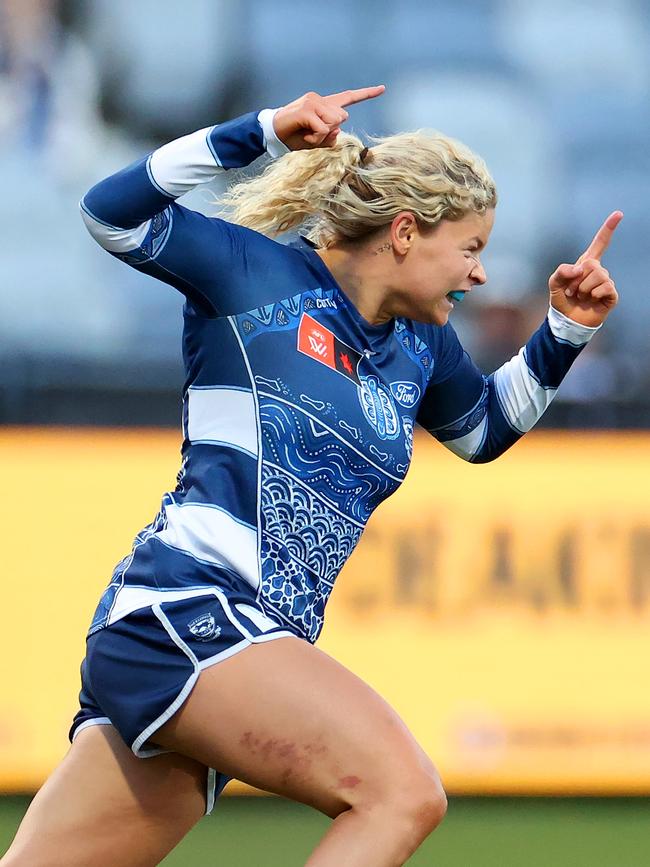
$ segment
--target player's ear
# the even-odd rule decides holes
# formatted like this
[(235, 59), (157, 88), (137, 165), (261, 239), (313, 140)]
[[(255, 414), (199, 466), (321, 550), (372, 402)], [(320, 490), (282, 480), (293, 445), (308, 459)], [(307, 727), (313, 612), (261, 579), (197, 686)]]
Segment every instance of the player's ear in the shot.
[(417, 222), (415, 217), (411, 212), (405, 211), (399, 213), (393, 220), (391, 224), (391, 240), (393, 248), (397, 254), (403, 256), (407, 254), (418, 231)]

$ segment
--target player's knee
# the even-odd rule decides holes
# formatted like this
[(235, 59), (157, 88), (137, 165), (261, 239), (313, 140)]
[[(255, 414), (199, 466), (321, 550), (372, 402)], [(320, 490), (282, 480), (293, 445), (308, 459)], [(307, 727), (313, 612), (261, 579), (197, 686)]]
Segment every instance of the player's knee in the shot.
[(390, 786), (376, 791), (354, 805), (356, 808), (376, 810), (376, 814), (390, 814), (392, 821), (401, 826), (408, 835), (412, 833), (421, 840), (437, 827), (445, 817), (447, 806), (447, 798), (436, 770), (426, 771), (419, 768), (407, 772), (403, 770), (399, 775), (390, 778)]
[(418, 771), (407, 774), (403, 773), (400, 778), (394, 780), (392, 789), (371, 806), (370, 811), (382, 825), (389, 823), (395, 838), (401, 845), (401, 856), (405, 862), (424, 840), (443, 820), (447, 807), (447, 798), (437, 775)]
[(390, 828), (390, 832), (399, 847), (401, 863), (405, 862), (424, 840), (442, 821), (446, 813), (447, 801), (442, 784), (434, 766), (404, 762), (385, 769), (379, 776), (355, 787), (353, 793), (337, 791), (333, 801), (323, 811), (333, 819), (347, 812), (363, 817), (363, 821), (382, 829)]
[(400, 790), (399, 800), (393, 804), (390, 813), (390, 821), (395, 837), (401, 848), (400, 864), (405, 862), (444, 818), (447, 804), (444, 792), (437, 781), (427, 778), (423, 780), (412, 780), (407, 788)]
[(423, 839), (441, 823), (446, 813), (447, 807), (447, 798), (441, 783), (437, 775), (423, 774), (405, 781), (404, 788), (400, 787), (398, 809), (400, 813), (412, 827), (416, 835)]

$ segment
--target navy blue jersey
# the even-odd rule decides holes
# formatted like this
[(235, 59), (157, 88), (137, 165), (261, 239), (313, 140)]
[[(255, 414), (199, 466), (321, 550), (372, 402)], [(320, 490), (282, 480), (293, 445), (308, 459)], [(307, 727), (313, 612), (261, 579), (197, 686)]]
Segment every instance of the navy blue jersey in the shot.
[(496, 458), (537, 422), (575, 357), (596, 329), (582, 327), (553, 310), (518, 355), (487, 378), (476, 368), (462, 348), (451, 324), (439, 327), (402, 318), (374, 326), (363, 319), (307, 240), (287, 245), (221, 219), (205, 217), (176, 203), (175, 198), (225, 169), (247, 165), (266, 151), (277, 158), (287, 150), (274, 134), (270, 109), (186, 136), (159, 149), (91, 189), (80, 205), (88, 228), (101, 245), (128, 264), (177, 288), (185, 295), (183, 345), (185, 369), (182, 464), (176, 489), (165, 494), (159, 514), (136, 538), (132, 552), (118, 565), (90, 628), (92, 632), (160, 599), (187, 598), (215, 583), (224, 570), (253, 587), (263, 608), (313, 642), (322, 628), (325, 605), (337, 575), (355, 547), (373, 510), (400, 485), (410, 465), (414, 424), (419, 423), (462, 458), (479, 463)]

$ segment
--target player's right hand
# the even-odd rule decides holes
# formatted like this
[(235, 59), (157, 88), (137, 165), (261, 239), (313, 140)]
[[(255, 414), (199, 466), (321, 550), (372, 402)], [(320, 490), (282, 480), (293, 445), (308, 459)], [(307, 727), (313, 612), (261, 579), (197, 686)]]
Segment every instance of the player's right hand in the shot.
[(614, 282), (609, 273), (601, 264), (601, 259), (608, 247), (623, 216), (622, 211), (614, 211), (605, 221), (594, 237), (591, 243), (573, 265), (567, 264), (560, 265), (549, 279), (550, 303), (557, 310), (579, 324), (591, 327), (601, 326), (618, 301), (618, 293)]
[(384, 85), (350, 90), (326, 96), (322, 96), (314, 92), (309, 92), (278, 110), (274, 116), (273, 123), (276, 135), (290, 150), (297, 150), (333, 146), (340, 131), (340, 125), (350, 117), (344, 107), (382, 95), (385, 89)]

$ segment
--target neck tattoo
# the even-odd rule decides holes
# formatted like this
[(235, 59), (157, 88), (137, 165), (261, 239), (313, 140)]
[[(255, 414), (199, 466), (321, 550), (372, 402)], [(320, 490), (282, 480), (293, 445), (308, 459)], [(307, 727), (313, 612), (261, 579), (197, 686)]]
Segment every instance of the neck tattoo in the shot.
[(373, 251), (373, 255), (378, 255), (381, 253), (391, 249), (392, 248), (392, 244), (390, 242), (386, 242), (378, 248), (377, 249)]

